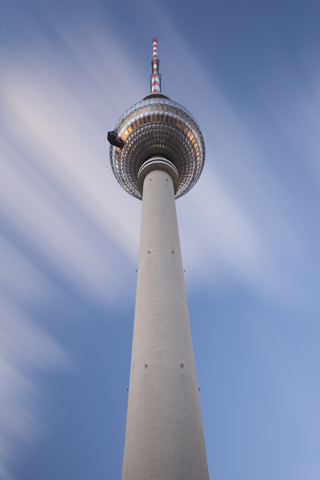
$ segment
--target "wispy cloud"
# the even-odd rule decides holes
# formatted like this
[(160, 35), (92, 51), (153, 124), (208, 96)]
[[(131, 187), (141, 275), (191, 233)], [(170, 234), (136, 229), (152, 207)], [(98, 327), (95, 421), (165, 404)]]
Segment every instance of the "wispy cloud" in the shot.
[[(126, 289), (125, 279), (129, 268), (135, 269), (139, 226), (139, 202), (132, 201), (118, 186), (111, 173), (109, 166), (106, 130), (114, 125), (117, 119), (116, 98), (122, 94), (123, 88), (118, 83), (118, 74), (111, 80), (113, 68), (99, 58), (106, 40), (92, 31), (81, 46), (57, 26), (56, 32), (68, 52), (67, 56), (47, 38), (38, 39), (35, 49), (25, 48), (14, 57), (8, 57), (2, 78), (0, 91), (3, 114), (1, 141), (1, 179), (2, 257), (0, 282), (2, 287), (1, 307), (2, 311), (0, 352), (1, 385), (0, 432), (2, 475), (8, 479), (7, 462), (15, 458), (17, 441), (35, 439), (43, 430), (44, 426), (36, 412), (35, 406), (40, 399), (36, 378), (38, 369), (66, 368), (72, 361), (64, 350), (48, 332), (47, 319), (35, 314), (58, 297), (56, 282), (66, 286), (80, 298), (87, 298), (98, 305), (114, 307), (121, 299)], [(123, 55), (123, 65), (131, 61)], [(45, 58), (48, 62), (45, 69), (43, 63)]]
[[(307, 327), (303, 335), (303, 341), (297, 340), (299, 344), (304, 343), (303, 347), (296, 350), (291, 340), (294, 336), (291, 332), (296, 326), (296, 322), (282, 317), (276, 326), (270, 321), (263, 321), (258, 323), (253, 318), (251, 322), (251, 327), (254, 338), (254, 343), (257, 349), (258, 355), (262, 357), (268, 372), (267, 377), (271, 378), (276, 384), (279, 395), (286, 406), (290, 416), (295, 419), (299, 432), (298, 438), (304, 438), (307, 443), (306, 448), (311, 449), (316, 445), (320, 424), (320, 418), (318, 404), (318, 383), (313, 380), (318, 377), (318, 364), (312, 360), (312, 353), (306, 362), (300, 357), (306, 355), (305, 349), (315, 341), (310, 336), (317, 319), (305, 321)], [(287, 328), (287, 341), (283, 342), (283, 335)]]
[(14, 460), (18, 452), (16, 448), (17, 441), (29, 441), (39, 436), (43, 431), (43, 427), (36, 412), (35, 404), (40, 393), (34, 380), (37, 372), (53, 368), (70, 367), (71, 363), (69, 356), (60, 345), (37, 324), (34, 317), (35, 304), (39, 307), (47, 302), (49, 289), (48, 281), (30, 261), (5, 240), (1, 239), (0, 243), (2, 258), (0, 265), (0, 285), (1, 289), (0, 304), (1, 309), (0, 326), (0, 426), (0, 477), (9, 478), (9, 473), (6, 469), (8, 462)]
[[(314, 262), (314, 255), (310, 256), (309, 237), (313, 227), (302, 223), (297, 211), (296, 190), (292, 189), (290, 171), (286, 172), (282, 160), (284, 143), (288, 150), (304, 152), (313, 151), (313, 163), (317, 163), (318, 125), (316, 121), (319, 101), (317, 89), (303, 87), (289, 88), (293, 81), (285, 74), (278, 79), (278, 89), (281, 81), (288, 102), (280, 101), (278, 91), (268, 91), (265, 79), (256, 88), (262, 111), (252, 111), (252, 116), (241, 115), (241, 110), (236, 110), (222, 93), (186, 39), (180, 35), (177, 27), (160, 5), (152, 4), (153, 16), (162, 25), (166, 24), (166, 34), (161, 46), (165, 51), (166, 65), (169, 69), (170, 86), (179, 96), (184, 104), (196, 115), (205, 138), (207, 154), (204, 172), (198, 184), (186, 199), (178, 200), (185, 265), (194, 275), (194, 280), (209, 285), (214, 278), (217, 282), (234, 277), (245, 283), (261, 296), (286, 304), (315, 302), (315, 284), (318, 277)], [(315, 194), (303, 208), (311, 212), (315, 207), (319, 197)], [(292, 105), (296, 105), (296, 97), (304, 115), (292, 114)], [(270, 118), (270, 109), (266, 107), (266, 95), (274, 107), (273, 114), (274, 118)], [(188, 81), (181, 83), (181, 71)], [(270, 144), (270, 131), (275, 133)]]

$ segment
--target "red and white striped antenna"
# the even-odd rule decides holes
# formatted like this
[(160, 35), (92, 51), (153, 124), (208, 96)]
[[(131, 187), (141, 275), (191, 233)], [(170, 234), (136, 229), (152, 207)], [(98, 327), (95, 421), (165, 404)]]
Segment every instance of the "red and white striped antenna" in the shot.
[(161, 76), (159, 72), (159, 64), (160, 62), (158, 57), (157, 48), (157, 40), (155, 37), (153, 40), (153, 55), (151, 63), (152, 67), (152, 72), (150, 80), (150, 92), (153, 93), (160, 93), (161, 91)]

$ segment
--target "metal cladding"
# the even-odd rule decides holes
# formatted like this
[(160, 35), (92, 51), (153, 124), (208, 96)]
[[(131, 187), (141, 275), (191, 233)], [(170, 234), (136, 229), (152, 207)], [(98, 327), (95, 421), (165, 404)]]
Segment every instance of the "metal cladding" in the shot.
[(113, 172), (120, 185), (129, 193), (140, 200), (142, 195), (138, 185), (138, 172), (143, 163), (151, 157), (156, 156), (162, 156), (170, 160), (178, 170), (179, 178), (179, 186), (176, 194), (177, 198), (188, 192), (198, 180), (203, 168), (205, 156), (205, 146), (201, 132), (195, 120), (189, 112), (183, 107), (162, 94), (148, 96), (125, 112), (118, 122), (114, 130), (120, 139), (124, 142), (122, 148), (110, 145), (110, 159)]

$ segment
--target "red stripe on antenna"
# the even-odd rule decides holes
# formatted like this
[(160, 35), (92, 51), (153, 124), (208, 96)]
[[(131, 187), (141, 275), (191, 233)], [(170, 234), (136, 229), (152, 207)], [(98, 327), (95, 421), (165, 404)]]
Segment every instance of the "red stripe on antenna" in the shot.
[(161, 86), (159, 70), (159, 62), (157, 50), (157, 39), (153, 37), (153, 54), (151, 63), (152, 67), (152, 72), (150, 85), (150, 89), (151, 93), (156, 93), (161, 92)]

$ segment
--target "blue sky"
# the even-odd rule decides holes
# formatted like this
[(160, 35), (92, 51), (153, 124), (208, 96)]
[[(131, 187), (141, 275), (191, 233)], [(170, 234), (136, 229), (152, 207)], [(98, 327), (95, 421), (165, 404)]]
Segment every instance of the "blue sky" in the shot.
[(301, 480), (320, 479), (320, 312), (319, 289), (320, 119), (319, 3), (310, 1), (145, 1), (70, 1), (10, 0), (1, 8), (0, 149), (1, 286), (0, 359), (0, 480), (113, 479), (121, 477), (132, 332), (141, 203), (125, 193), (113, 178), (109, 164), (106, 136), (124, 110), (148, 93), (153, 35), (158, 37), (163, 92), (189, 109), (199, 122), (206, 142), (206, 163), (201, 179), (190, 193), (177, 201), (181, 240), (210, 476), (217, 480)]

